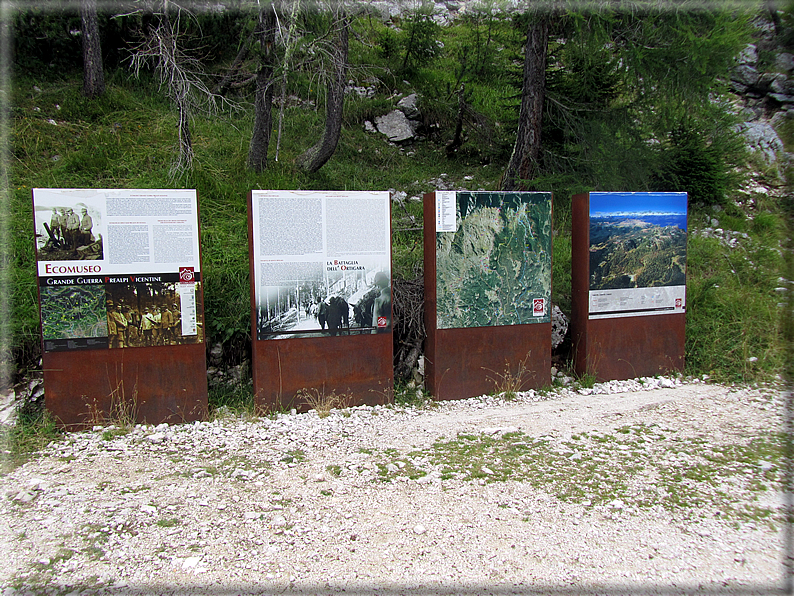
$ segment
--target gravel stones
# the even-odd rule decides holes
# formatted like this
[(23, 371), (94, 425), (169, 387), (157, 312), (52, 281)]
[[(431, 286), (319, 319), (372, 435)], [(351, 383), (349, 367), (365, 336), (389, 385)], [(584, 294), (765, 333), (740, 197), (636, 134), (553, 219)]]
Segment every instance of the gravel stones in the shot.
[[(727, 388), (674, 378), (655, 378), (597, 384), (585, 395), (573, 386), (545, 393), (525, 391), (509, 403), (494, 395), (437, 404), (425, 410), (382, 406), (349, 408), (320, 419), (315, 412), (260, 419), (225, 418), (183, 425), (137, 426), (125, 434), (104, 429), (69, 435), (0, 480), (0, 543), (11, 546), (8, 556), (0, 557), (0, 587), (9, 593), (177, 593), (278, 592), (290, 594), (372, 593), (388, 585), (400, 592), (449, 593), (552, 591), (575, 585), (580, 593), (658, 586), (667, 595), (693, 588), (747, 594), (767, 592), (780, 581), (779, 555), (784, 541), (778, 515), (755, 519), (715, 501), (718, 491), (743, 496), (751, 483), (766, 482), (773, 488), (780, 463), (768, 454), (740, 463), (724, 487), (686, 481), (688, 502), (677, 508), (663, 508), (664, 494), (648, 504), (637, 500), (660, 481), (642, 470), (630, 475), (626, 491), (608, 498), (561, 499), (552, 486), (516, 476), (503, 479), (507, 456), (497, 450), (509, 444), (572, 466), (589, 466), (607, 482), (613, 454), (676, 469), (693, 469), (735, 445), (747, 450), (752, 440), (779, 425), (779, 392)], [(470, 436), (497, 449), (470, 481), (449, 474), (452, 461), (438, 463), (438, 448)], [(780, 511), (783, 499), (771, 498), (752, 504)], [(676, 446), (692, 443), (699, 449), (686, 452)]]

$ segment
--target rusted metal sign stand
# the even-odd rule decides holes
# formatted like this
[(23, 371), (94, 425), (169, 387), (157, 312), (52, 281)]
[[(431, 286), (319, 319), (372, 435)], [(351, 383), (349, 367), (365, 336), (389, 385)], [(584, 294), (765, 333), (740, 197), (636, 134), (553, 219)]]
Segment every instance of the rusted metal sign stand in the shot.
[[(290, 409), (308, 410), (325, 401), (326, 406), (339, 407), (388, 403), (393, 397), (393, 342), (390, 299), (391, 235), (390, 203), (388, 193), (375, 193), (362, 199), (355, 193), (328, 193), (305, 191), (262, 191), (249, 194), (249, 235), (251, 284), (252, 372), (256, 408), (262, 412)], [(304, 261), (296, 260), (293, 267), (277, 258), (272, 259), (263, 251), (278, 252), (278, 247), (264, 247), (280, 225), (285, 244), (307, 243), (309, 237), (329, 234), (328, 225), (337, 233), (342, 233), (341, 222), (347, 230), (369, 231), (374, 222), (367, 219), (366, 209), (355, 209), (357, 199), (368, 208), (382, 206), (377, 215), (384, 225), (382, 242), (384, 253), (372, 262), (368, 257), (357, 258), (355, 247), (346, 259), (323, 260), (317, 278), (308, 273), (315, 264), (311, 257)], [(345, 222), (314, 219), (320, 210), (305, 210), (300, 216), (293, 212), (315, 201), (319, 204), (329, 195), (340, 202), (333, 207), (323, 207), (322, 212), (344, 215)], [(380, 300), (388, 312), (381, 311), (374, 322), (372, 312), (377, 309), (372, 298), (380, 293), (385, 297)], [(336, 321), (330, 311), (337, 307), (334, 298), (344, 300), (344, 312), (336, 311)], [(368, 302), (369, 309), (363, 315), (358, 309)], [(278, 275), (291, 278), (289, 282), (279, 282)], [(269, 209), (268, 199), (279, 206)], [(325, 233), (316, 226), (326, 226)]]
[(278, 411), (285, 409), (306, 410), (316, 406), (297, 394), (320, 399), (334, 394), (339, 397), (339, 401), (328, 400), (335, 408), (367, 404), (371, 405), (388, 403), (393, 395), (392, 333), (375, 335), (341, 336), (333, 338), (300, 338), (280, 340), (252, 340), (252, 371), (256, 406), (261, 412)]
[[(595, 259), (602, 259), (597, 253), (604, 250), (604, 245), (591, 245), (591, 193), (575, 195), (572, 199), (572, 312), (571, 329), (574, 346), (574, 368), (577, 375), (592, 374), (600, 381), (619, 380), (682, 371), (684, 366), (685, 336), (685, 301), (680, 297), (667, 297), (659, 301), (658, 308), (643, 310), (630, 302), (635, 298), (630, 295), (618, 296), (613, 311), (619, 314), (608, 315), (598, 312), (599, 293), (591, 289), (591, 278), (599, 264)], [(610, 193), (630, 196), (641, 206), (647, 193)], [(645, 298), (640, 296), (642, 288), (636, 288), (637, 301)], [(635, 316), (625, 314), (634, 309), (639, 312)], [(663, 288), (647, 288), (647, 294)], [(665, 193), (655, 193), (657, 199)], [(608, 196), (599, 199), (611, 200)]]
[[(437, 222), (439, 216), (435, 193), (424, 194), (424, 238), (425, 324), (427, 337), (425, 343), (425, 387), (435, 399), (461, 399), (503, 390), (508, 382), (517, 381), (521, 391), (550, 385), (551, 351), (550, 293), (551, 289), (550, 242), (548, 261), (548, 296), (543, 297), (544, 321), (530, 324), (507, 324), (458, 328), (439, 328), (438, 316)], [(549, 193), (549, 227), (551, 214)], [(454, 208), (450, 218), (455, 218)]]
[[(38, 274), (39, 305), (42, 322), (42, 358), (46, 407), (64, 429), (77, 430), (99, 424), (176, 423), (206, 419), (208, 402), (199, 243), (198, 200), (195, 191), (33, 189)], [(81, 228), (72, 228), (59, 218), (58, 207), (67, 216), (82, 211)], [(162, 234), (168, 229), (181, 235), (183, 242), (164, 247)], [(117, 257), (120, 253), (128, 254), (143, 247), (132, 260)], [(179, 263), (164, 263), (167, 254), (178, 255)]]
[(117, 423), (179, 423), (206, 419), (208, 394), (207, 386), (205, 344), (127, 348), (119, 349), (44, 353), (43, 362), (46, 407), (64, 427), (70, 430), (89, 428), (94, 424)]

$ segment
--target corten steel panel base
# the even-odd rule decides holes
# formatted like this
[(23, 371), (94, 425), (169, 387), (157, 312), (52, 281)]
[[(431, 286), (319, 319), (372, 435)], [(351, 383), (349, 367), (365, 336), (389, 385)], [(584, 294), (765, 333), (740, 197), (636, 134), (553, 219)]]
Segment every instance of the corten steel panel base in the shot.
[(685, 335), (685, 314), (648, 315), (644, 316), (612, 318), (589, 320), (589, 194), (579, 194), (572, 197), (572, 308), (571, 331), (574, 347), (574, 369), (577, 375), (592, 374), (598, 381), (619, 380), (682, 371), (684, 367)]
[(575, 353), (575, 372), (580, 375), (587, 373), (593, 374), (598, 381), (619, 380), (683, 371), (684, 363), (685, 315), (681, 314), (660, 315), (591, 320), (587, 321), (583, 333), (578, 329), (574, 331)]
[(540, 324), (469, 328), (465, 329), (435, 329), (426, 324), (427, 338), (425, 345), (425, 381), (427, 391), (436, 399), (460, 399), (492, 393), (503, 385), (508, 376), (522, 380), (520, 390), (536, 389), (550, 384), (551, 352), (551, 323)]
[(425, 389), (436, 399), (461, 399), (491, 393), (499, 387), (508, 375), (522, 380), (521, 391), (550, 385), (551, 353), (551, 323), (455, 329), (437, 329), (436, 290), (436, 248), (435, 193), (424, 194), (424, 231), (425, 328), (427, 336), (425, 342)]
[(252, 368), (256, 408), (262, 412), (292, 408), (304, 411), (311, 409), (312, 405), (297, 396), (298, 392), (305, 389), (311, 394), (317, 393), (327, 396), (333, 393), (346, 397), (345, 406), (385, 404), (391, 401), (393, 393), (392, 333), (329, 337), (259, 340), (253, 340)]
[(43, 365), (46, 407), (59, 423), (68, 430), (79, 430), (100, 423), (118, 420), (149, 424), (189, 422), (206, 418), (208, 403), (205, 344), (97, 350), (53, 352), (43, 354)]

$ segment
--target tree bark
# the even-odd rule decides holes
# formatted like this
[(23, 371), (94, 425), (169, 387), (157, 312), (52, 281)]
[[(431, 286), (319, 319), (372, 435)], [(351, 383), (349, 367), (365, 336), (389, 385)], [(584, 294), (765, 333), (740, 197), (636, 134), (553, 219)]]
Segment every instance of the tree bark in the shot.
[(344, 102), (344, 93), (347, 69), (349, 40), (349, 16), (342, 10), (332, 25), (337, 29), (333, 47), (332, 72), (329, 78), (327, 93), (326, 120), (324, 132), (321, 140), (298, 158), (297, 162), (300, 167), (308, 172), (316, 172), (329, 160), (334, 153), (340, 137)]
[(192, 147), (192, 139), (190, 129), (190, 113), (189, 106), (186, 99), (177, 102), (177, 106), (179, 114), (178, 130), (179, 148), (179, 158), (173, 169), (174, 172), (179, 172), (191, 169), (193, 164), (194, 154)]
[(251, 141), (249, 146), (248, 167), (255, 172), (262, 172), (266, 168), (269, 143), (273, 125), (272, 120), (273, 76), (275, 61), (276, 16), (274, 5), (270, 4), (260, 9), (257, 33), (259, 37), (261, 55), (259, 68), (256, 77), (255, 118)]
[(95, 98), (101, 96), (105, 90), (105, 86), (101, 48), (101, 42), (99, 34), (97, 12), (97, 0), (80, 0), (80, 11), (82, 27), (83, 73), (83, 94), (89, 98)]
[(513, 152), (500, 184), (501, 191), (526, 190), (530, 180), (536, 175), (540, 155), (542, 122), (546, 83), (546, 58), (548, 46), (549, 23), (550, 17), (544, 14), (532, 20), (528, 28), (523, 73), (522, 94), (517, 135)]
[(186, 78), (182, 69), (178, 59), (179, 53), (177, 46), (177, 34), (171, 22), (169, 15), (169, 0), (163, 0), (163, 14), (159, 34), (163, 36), (163, 47), (165, 54), (160, 57), (162, 67), (172, 72), (167, 78), (169, 82), (169, 91), (173, 97), (179, 115), (178, 126), (179, 155), (170, 172), (173, 177), (192, 168), (194, 156), (190, 126), (191, 110), (190, 85)]
[(463, 145), (463, 124), (465, 105), (464, 95), (465, 87), (462, 83), (458, 93), (458, 112), (455, 132), (452, 141), (446, 146), (445, 150), (448, 157), (450, 157)]

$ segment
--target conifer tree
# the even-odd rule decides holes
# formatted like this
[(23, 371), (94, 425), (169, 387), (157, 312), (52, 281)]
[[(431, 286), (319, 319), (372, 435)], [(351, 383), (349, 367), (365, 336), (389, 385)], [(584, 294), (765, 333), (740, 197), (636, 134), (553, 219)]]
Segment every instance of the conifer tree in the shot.
[(723, 119), (716, 125), (712, 122), (721, 82), (727, 79), (736, 54), (750, 41), (748, 23), (753, 14), (749, 7), (712, 5), (702, 10), (680, 9), (657, 0), (610, 5), (584, 12), (573, 3), (566, 7), (522, 16), (528, 21), (524, 59), (524, 71), (520, 86), (521, 105), (513, 154), (502, 178), (502, 189), (533, 189), (542, 175), (566, 176), (581, 188), (589, 185), (648, 184), (670, 132), (685, 120), (708, 127), (707, 144), (731, 133)]
[(331, 26), (333, 34), (333, 41), (328, 53), (330, 60), (330, 73), (327, 73), (326, 120), (323, 134), (319, 141), (298, 158), (297, 162), (302, 169), (309, 172), (316, 172), (329, 160), (335, 151), (341, 132), (347, 69), (348, 69), (348, 54), (350, 19), (344, 7), (337, 7)]
[(275, 8), (272, 3), (267, 3), (260, 9), (258, 24), (255, 33), (258, 38), (260, 57), (259, 67), (256, 76), (255, 115), (253, 131), (248, 153), (248, 167), (256, 172), (261, 172), (266, 168), (268, 150), (273, 123), (272, 111), (275, 59), (276, 17)]
[(105, 84), (97, 12), (97, 5), (96, 0), (80, 0), (80, 13), (82, 25), (83, 76), (83, 94), (89, 98), (94, 98), (102, 95), (105, 90)]

